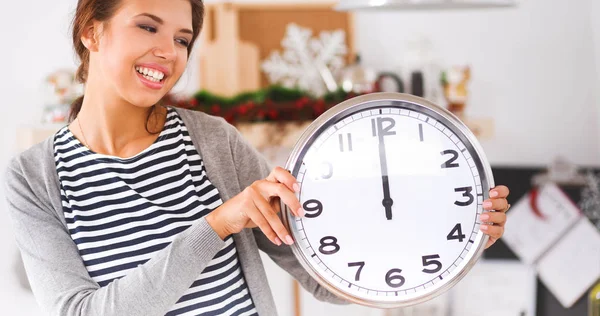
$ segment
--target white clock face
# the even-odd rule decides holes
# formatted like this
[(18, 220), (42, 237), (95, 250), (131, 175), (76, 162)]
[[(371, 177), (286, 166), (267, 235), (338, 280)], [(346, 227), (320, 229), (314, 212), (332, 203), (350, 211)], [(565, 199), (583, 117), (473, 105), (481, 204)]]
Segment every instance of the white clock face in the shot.
[(287, 217), (299, 251), (315, 274), (340, 291), (362, 301), (399, 303), (417, 300), (438, 290), (461, 272), (475, 254), (483, 239), (478, 219), (483, 209), (484, 191), (487, 187), (477, 165), (479, 161), (471, 145), (447, 126), (440, 117), (431, 116), (400, 106), (389, 106), (361, 110), (343, 118), (321, 131), (298, 159), (294, 172), (301, 187), (298, 197), (306, 212), (305, 218)]

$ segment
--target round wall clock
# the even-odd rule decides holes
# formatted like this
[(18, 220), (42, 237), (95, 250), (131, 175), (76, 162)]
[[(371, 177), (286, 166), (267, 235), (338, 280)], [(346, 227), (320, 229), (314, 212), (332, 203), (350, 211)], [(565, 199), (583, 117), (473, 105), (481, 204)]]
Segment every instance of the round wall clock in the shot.
[(301, 188), (297, 195), (306, 212), (303, 218), (296, 217), (283, 205), (283, 221), (295, 240), (292, 249), (304, 268), (322, 285), (330, 291), (352, 302), (373, 307), (388, 308), (412, 305), (434, 298), (455, 285), (470, 269), (480, 257), (488, 238), (480, 229), (479, 215), (483, 212), (482, 201), (487, 199), (489, 190), (494, 186), (492, 172), (481, 146), (465, 124), (448, 111), (424, 99), (401, 93), (372, 93), (342, 102), (324, 113), (307, 128), (296, 144), (287, 162), (287, 167), (297, 179)]

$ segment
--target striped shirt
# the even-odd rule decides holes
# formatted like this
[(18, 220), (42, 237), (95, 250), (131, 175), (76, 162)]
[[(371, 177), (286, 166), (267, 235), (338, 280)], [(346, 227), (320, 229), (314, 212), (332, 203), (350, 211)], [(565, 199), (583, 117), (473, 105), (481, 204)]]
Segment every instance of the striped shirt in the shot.
[[(135, 268), (151, 259), (155, 253), (168, 246), (178, 234), (222, 204), (218, 190), (209, 182), (203, 162), (192, 142), (185, 125), (175, 110), (168, 106), (167, 120), (161, 134), (153, 144), (133, 157), (123, 158), (94, 153), (80, 143), (66, 126), (59, 130), (54, 136), (54, 155), (61, 191), (63, 210), (70, 235), (77, 246), (87, 270), (92, 278), (102, 287), (126, 275)], [(229, 235), (223, 247), (166, 315), (256, 315), (256, 311), (247, 287), (238, 258), (233, 238)]]

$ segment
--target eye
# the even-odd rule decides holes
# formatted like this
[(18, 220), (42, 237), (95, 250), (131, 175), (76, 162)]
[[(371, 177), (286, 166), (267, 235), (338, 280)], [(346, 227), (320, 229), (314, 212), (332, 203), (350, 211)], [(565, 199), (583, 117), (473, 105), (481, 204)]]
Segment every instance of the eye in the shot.
[(156, 33), (156, 28), (155, 28), (151, 26), (143, 25), (139, 25), (139, 29), (140, 28), (152, 33)]
[(185, 39), (181, 38), (181, 39), (176, 40), (182, 45), (185, 47), (188, 47), (189, 46), (189, 42)]

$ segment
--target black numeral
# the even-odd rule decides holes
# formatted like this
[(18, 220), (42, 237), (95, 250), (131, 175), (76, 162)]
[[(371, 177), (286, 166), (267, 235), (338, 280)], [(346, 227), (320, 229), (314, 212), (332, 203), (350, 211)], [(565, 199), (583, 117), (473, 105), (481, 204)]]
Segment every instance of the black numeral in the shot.
[(441, 153), (442, 156), (449, 154), (453, 155), (452, 156), (451, 158), (441, 165), (441, 168), (450, 168), (459, 167), (459, 165), (458, 163), (454, 163), (458, 158), (458, 153), (454, 150), (446, 150), (442, 152)]
[(315, 199), (311, 199), (304, 202), (303, 207), (306, 212), (305, 213), (305, 217), (310, 218), (315, 218), (319, 216), (322, 212), (323, 208), (323, 206), (321, 202)]
[(344, 146), (345, 145), (344, 136), (341, 134), (339, 134), (339, 141), (340, 151), (343, 152), (345, 151), (345, 147), (346, 147), (347, 151), (352, 151), (352, 138), (350, 133), (347, 133), (347, 146)]
[(459, 223), (457, 224), (456, 224), (452, 230), (447, 236), (447, 240), (453, 240), (458, 239), (460, 243), (461, 242), (462, 242), (465, 237), (466, 239), (466, 237), (462, 232), (461, 224)]
[(356, 273), (355, 277), (355, 281), (359, 281), (360, 277), (360, 274), (365, 264), (364, 260), (363, 262), (356, 262), (348, 263), (348, 267), (354, 267), (358, 266), (359, 267)]
[(461, 187), (459, 188), (455, 188), (455, 192), (459, 192), (464, 191), (463, 195), (461, 196), (466, 197), (469, 199), (465, 202), (457, 201), (454, 202), (455, 205), (462, 206), (467, 206), (473, 203), (474, 199), (474, 197), (472, 194), (473, 187)]
[(423, 269), (422, 271), (426, 273), (435, 273), (441, 270), (442, 266), (441, 262), (437, 260), (432, 260), (435, 259), (439, 259), (440, 257), (439, 255), (435, 254), (436, 255), (432, 255), (424, 256), (422, 258), (423, 266), (426, 267), (426, 266), (435, 265), (435, 268), (431, 269)]
[(325, 236), (327, 237), (323, 237), (320, 241), (320, 245), (319, 250), (322, 254), (328, 255), (337, 253), (340, 249), (340, 247), (337, 243), (337, 238), (336, 238), (332, 236)]
[(386, 282), (390, 287), (397, 288), (402, 286), (405, 282), (405, 278), (399, 274), (403, 271), (400, 269), (391, 269), (386, 275)]
[[(396, 135), (396, 132), (391, 130), (395, 125), (395, 121), (393, 118), (385, 117), (378, 117), (380, 118), (370, 120), (372, 121), (372, 127), (373, 137), (377, 137), (377, 136), (381, 137), (391, 135)], [(384, 122), (385, 123), (389, 124), (386, 126), (384, 126)]]

